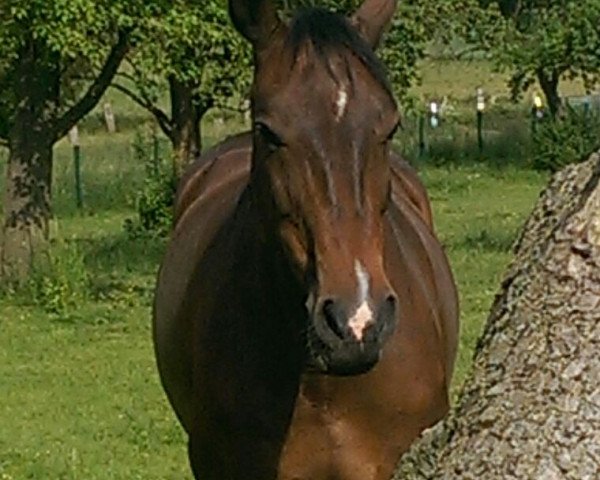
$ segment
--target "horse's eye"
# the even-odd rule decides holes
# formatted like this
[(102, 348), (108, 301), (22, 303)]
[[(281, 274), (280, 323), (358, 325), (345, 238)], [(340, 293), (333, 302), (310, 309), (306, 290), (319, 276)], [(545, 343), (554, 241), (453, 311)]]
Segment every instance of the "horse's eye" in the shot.
[(259, 134), (263, 140), (267, 143), (272, 150), (275, 150), (285, 145), (281, 137), (276, 133), (267, 125), (261, 122), (255, 122), (255, 132)]
[(401, 127), (401, 121), (398, 121), (394, 126), (392, 130), (389, 133), (386, 138), (386, 142), (388, 142), (392, 140), (395, 135)]

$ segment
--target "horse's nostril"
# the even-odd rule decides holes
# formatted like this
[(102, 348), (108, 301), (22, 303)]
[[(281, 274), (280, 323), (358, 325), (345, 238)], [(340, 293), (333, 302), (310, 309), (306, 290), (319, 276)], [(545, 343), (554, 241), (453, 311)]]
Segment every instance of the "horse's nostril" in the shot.
[(387, 313), (387, 314), (391, 316), (395, 315), (396, 307), (397, 303), (397, 299), (396, 295), (392, 294), (389, 294), (385, 299), (385, 301), (383, 311)]
[(390, 307), (393, 309), (395, 308), (397, 300), (395, 295), (393, 294), (389, 294), (386, 298), (386, 300), (385, 300), (389, 307)]
[(343, 339), (343, 333), (340, 325), (337, 319), (335, 303), (332, 299), (328, 299), (323, 302), (322, 313), (328, 326), (338, 338)]

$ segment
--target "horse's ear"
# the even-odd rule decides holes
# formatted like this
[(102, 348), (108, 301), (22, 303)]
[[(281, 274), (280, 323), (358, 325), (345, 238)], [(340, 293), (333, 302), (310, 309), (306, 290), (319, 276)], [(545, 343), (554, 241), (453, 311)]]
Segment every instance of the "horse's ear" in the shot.
[(386, 28), (391, 21), (396, 9), (397, 4), (397, 0), (365, 0), (356, 12), (352, 15), (351, 20), (352, 24), (357, 28), (363, 37), (373, 48), (377, 47)]
[(253, 44), (255, 48), (267, 42), (271, 35), (280, 24), (275, 5), (273, 0), (229, 0), (229, 13), (234, 25), (239, 32)]

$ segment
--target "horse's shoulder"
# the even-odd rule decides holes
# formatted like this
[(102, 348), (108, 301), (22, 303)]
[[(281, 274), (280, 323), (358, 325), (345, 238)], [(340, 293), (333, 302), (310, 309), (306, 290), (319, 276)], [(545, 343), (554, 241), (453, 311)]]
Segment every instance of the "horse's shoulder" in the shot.
[(403, 201), (408, 203), (415, 208), (422, 220), (432, 229), (433, 225), (431, 206), (425, 187), (419, 177), (416, 170), (405, 160), (400, 155), (393, 153), (391, 157), (392, 169), (392, 190), (395, 202)]
[(218, 144), (205, 152), (189, 166), (180, 180), (175, 197), (174, 210), (174, 220), (176, 225), (182, 217), (197, 201), (211, 197), (224, 189), (235, 188), (241, 191), (247, 182), (251, 159), (252, 140), (250, 133), (245, 132), (229, 138)]
[(175, 222), (158, 275), (153, 312), (154, 341), (163, 383), (176, 412), (185, 428), (189, 431), (194, 408), (189, 378), (193, 358), (190, 346), (192, 327), (197, 311), (189, 305), (197, 305), (207, 293), (197, 288), (200, 266), (208, 248), (213, 245), (221, 230), (236, 209), (238, 201), (248, 182), (250, 163), (251, 142), (248, 135), (238, 135), (223, 142), (209, 150), (191, 164), (179, 183), (175, 204)]

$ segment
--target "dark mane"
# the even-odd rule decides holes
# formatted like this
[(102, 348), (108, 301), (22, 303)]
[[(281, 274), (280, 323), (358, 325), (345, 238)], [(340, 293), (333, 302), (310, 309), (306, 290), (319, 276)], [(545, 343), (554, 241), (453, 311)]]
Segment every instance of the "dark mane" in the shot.
[(372, 49), (349, 22), (345, 16), (319, 8), (306, 8), (299, 11), (292, 20), (290, 26), (290, 31), (287, 41), (296, 56), (299, 49), (303, 44), (309, 42), (323, 61), (327, 63), (328, 57), (331, 53), (348, 50), (360, 60), (375, 78), (391, 95), (392, 91), (385, 68)]

